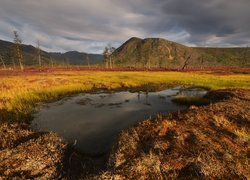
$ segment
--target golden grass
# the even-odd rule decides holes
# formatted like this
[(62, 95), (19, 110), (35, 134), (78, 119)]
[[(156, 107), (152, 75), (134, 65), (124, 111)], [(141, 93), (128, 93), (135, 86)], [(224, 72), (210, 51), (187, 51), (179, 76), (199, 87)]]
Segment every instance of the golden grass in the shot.
[(235, 132), (236, 135), (242, 138), (246, 138), (244, 139), (250, 140), (250, 134), (249, 130), (246, 129), (246, 128), (242, 128), (240, 129), (236, 129)]
[(2, 119), (8, 120), (23, 121), (23, 119), (31, 114), (34, 110), (36, 103), (41, 102), (46, 102), (58, 99), (69, 94), (91, 91), (91, 90), (101, 88), (113, 89), (122, 88), (132, 88), (142, 86), (149, 84), (183, 84), (187, 85), (205, 87), (209, 89), (234, 88), (250, 88), (250, 81), (249, 75), (240, 74), (236, 75), (215, 75), (201, 72), (197, 73), (171, 72), (121, 72), (81, 71), (64, 71), (60, 72), (54, 72), (39, 74), (0, 77), (0, 111)]

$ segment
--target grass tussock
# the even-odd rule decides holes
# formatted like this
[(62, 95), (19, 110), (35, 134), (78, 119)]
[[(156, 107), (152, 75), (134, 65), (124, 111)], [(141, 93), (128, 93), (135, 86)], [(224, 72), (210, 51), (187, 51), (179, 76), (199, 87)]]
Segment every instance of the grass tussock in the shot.
[(119, 179), (247, 179), (250, 175), (248, 158), (250, 143), (249, 139), (250, 105), (250, 91), (236, 90), (228, 90), (224, 91), (211, 91), (210, 96), (218, 94), (229, 93), (233, 96), (225, 101), (221, 101), (208, 105), (190, 109), (183, 113), (175, 113), (164, 117), (160, 116), (155, 119), (142, 122), (137, 126), (122, 133), (112, 153), (109, 170), (96, 177), (96, 179), (104, 177), (109, 178), (119, 177)]
[(247, 130), (246, 128), (240, 128), (242, 129), (237, 129), (235, 130), (235, 134), (240, 137), (245, 139), (250, 140), (250, 129)]

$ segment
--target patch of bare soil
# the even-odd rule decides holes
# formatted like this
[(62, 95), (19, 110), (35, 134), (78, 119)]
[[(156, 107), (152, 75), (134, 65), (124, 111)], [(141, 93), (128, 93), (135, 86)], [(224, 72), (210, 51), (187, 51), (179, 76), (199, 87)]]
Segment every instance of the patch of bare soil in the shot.
[(215, 179), (248, 179), (250, 176), (250, 90), (220, 90), (208, 92), (207, 98), (213, 101), (210, 105), (197, 107), (192, 106), (184, 112), (171, 114), (165, 117), (158, 117), (157, 119), (144, 121), (137, 126), (131, 129), (122, 132), (111, 154), (109, 161), (109, 169), (96, 176), (92, 176), (93, 179)]

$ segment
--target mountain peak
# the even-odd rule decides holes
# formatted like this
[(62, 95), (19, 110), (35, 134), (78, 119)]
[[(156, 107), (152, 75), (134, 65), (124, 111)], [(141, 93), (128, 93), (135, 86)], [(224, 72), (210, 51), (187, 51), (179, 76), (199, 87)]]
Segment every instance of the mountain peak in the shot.
[(132, 38), (128, 39), (128, 41), (141, 40), (143, 39), (136, 37), (130, 37)]

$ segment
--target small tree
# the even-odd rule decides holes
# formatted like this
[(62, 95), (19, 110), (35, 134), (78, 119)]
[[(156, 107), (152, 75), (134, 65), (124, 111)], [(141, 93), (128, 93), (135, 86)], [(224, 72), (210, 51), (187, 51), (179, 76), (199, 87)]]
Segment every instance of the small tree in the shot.
[(104, 62), (107, 69), (108, 67), (109, 52), (108, 47), (105, 47), (104, 50), (103, 54), (104, 58)]
[(185, 60), (183, 66), (182, 65), (182, 70), (184, 70), (189, 64), (189, 62), (192, 56), (192, 54), (188, 54), (186, 50), (184, 54), (184, 56)]
[(114, 63), (113, 58), (113, 54), (115, 50), (114, 46), (113, 48), (109, 43), (109, 45), (105, 47), (103, 54), (104, 58), (104, 63), (106, 64), (106, 68), (111, 68), (112, 70)]
[(39, 66), (40, 68), (42, 64), (41, 63), (41, 51), (40, 46), (40, 42), (38, 39), (37, 44), (37, 58)]
[(248, 58), (248, 55), (250, 53), (248, 53), (250, 49), (248, 48), (250, 47), (246, 46), (243, 51), (241, 59), (242, 59), (242, 62), (244, 65), (247, 64), (249, 56)]
[(19, 63), (20, 68), (23, 72), (24, 68), (23, 63), (23, 59), (22, 48), (21, 50), (22, 46), (22, 41), (19, 36), (17, 32), (18, 31), (14, 31), (14, 38), (15, 50), (15, 54), (17, 59)]
[(51, 57), (50, 55), (50, 64), (52, 68), (54, 67), (54, 63), (52, 58)]
[(0, 61), (4, 69), (6, 69), (6, 66), (2, 55), (0, 53)]
[(113, 54), (114, 53), (116, 49), (114, 47), (110, 47), (109, 51), (110, 49), (110, 58), (109, 56), (110, 60), (110, 67), (113, 68), (114, 67), (114, 63)]
[(90, 61), (88, 53), (86, 57), (88, 67), (90, 70)]

